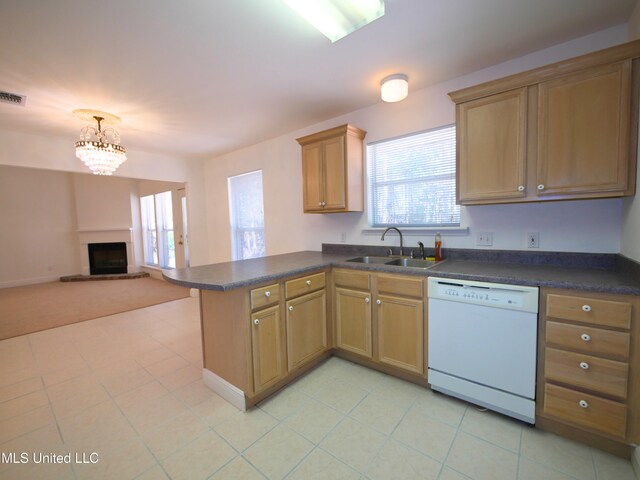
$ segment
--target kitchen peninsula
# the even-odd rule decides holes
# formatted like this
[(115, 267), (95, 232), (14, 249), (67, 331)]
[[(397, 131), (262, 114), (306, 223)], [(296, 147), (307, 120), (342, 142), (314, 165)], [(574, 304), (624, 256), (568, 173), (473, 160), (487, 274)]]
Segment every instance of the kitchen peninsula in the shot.
[[(170, 282), (200, 290), (205, 384), (240, 409), (245, 410), (278, 390), (333, 354), (427, 387), (427, 276), (433, 276), (541, 287), (536, 414), (538, 426), (615, 452), (640, 439), (640, 385), (637, 368), (640, 363), (640, 277), (634, 264), (617, 255), (553, 254), (548, 257), (521, 252), (496, 252), (493, 257), (474, 257), (467, 251), (449, 251), (449, 258), (426, 269), (348, 261), (368, 252), (364, 249), (335, 253), (306, 251), (254, 259), (166, 271), (162, 274)], [(617, 377), (613, 382), (623, 386), (614, 391), (599, 384), (570, 384), (563, 375), (565, 351), (569, 355), (588, 354), (595, 368), (586, 375), (597, 375), (615, 363)], [(621, 336), (628, 342), (627, 352), (603, 353), (598, 350), (599, 334)], [(588, 327), (594, 339), (585, 351), (582, 345), (564, 346), (564, 332), (568, 328), (582, 330)], [(573, 409), (573, 398), (567, 401), (567, 395), (588, 396), (592, 408)], [(621, 319), (610, 326), (601, 313), (611, 307)], [(589, 317), (578, 309), (587, 304), (594, 305), (594, 315)], [(611, 410), (617, 415), (614, 430), (609, 425)], [(605, 372), (604, 384), (610, 383)]]

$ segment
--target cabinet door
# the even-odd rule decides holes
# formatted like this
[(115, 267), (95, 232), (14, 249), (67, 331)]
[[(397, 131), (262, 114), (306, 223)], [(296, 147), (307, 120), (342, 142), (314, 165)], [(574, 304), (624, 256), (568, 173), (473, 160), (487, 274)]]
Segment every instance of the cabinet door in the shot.
[(254, 389), (256, 393), (272, 385), (282, 378), (286, 374), (283, 356), (281, 325), (280, 306), (276, 306), (251, 314), (251, 321), (254, 383)]
[(327, 350), (326, 296), (324, 288), (323, 290), (308, 294), (287, 302), (286, 307), (287, 347), (288, 367), (290, 371), (303, 364), (317, 355)]
[(423, 327), (423, 301), (392, 296), (379, 295), (376, 301), (377, 309), (378, 341), (378, 351), (379, 361), (412, 372), (420, 374), (424, 374), (423, 350), (424, 346)]
[(525, 186), (527, 95), (526, 87), (457, 105), (458, 141), (458, 202), (490, 200), (522, 197), (526, 195)]
[(537, 173), (538, 195), (564, 195), (619, 191), (620, 196), (627, 187), (630, 95), (630, 60), (619, 63), (592, 68), (584, 71), (539, 84), (538, 144), (538, 160)]
[(363, 292), (342, 288), (335, 288), (336, 312), (336, 337), (337, 348), (352, 352), (366, 357), (371, 359), (372, 353), (371, 324), (371, 294), (367, 292)]
[(305, 212), (310, 211), (322, 211), (324, 198), (323, 189), (323, 172), (322, 149), (322, 142), (302, 146), (303, 194), (303, 208)]
[(340, 136), (335, 138), (327, 140), (323, 142), (324, 172), (324, 210), (346, 209), (346, 178), (345, 155), (345, 136)]

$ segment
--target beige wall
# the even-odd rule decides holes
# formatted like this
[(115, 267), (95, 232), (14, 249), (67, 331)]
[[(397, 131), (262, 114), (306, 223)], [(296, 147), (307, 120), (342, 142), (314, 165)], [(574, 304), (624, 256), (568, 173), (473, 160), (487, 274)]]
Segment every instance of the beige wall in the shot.
[[(302, 210), (302, 194), (300, 148), (294, 138), (345, 123), (350, 123), (367, 131), (366, 143), (445, 125), (455, 122), (454, 105), (447, 96), (447, 92), (624, 42), (628, 36), (626, 26), (619, 26), (538, 52), (418, 91), (410, 91), (408, 99), (396, 104), (380, 104), (350, 113), (208, 161), (205, 168), (207, 218), (211, 261), (225, 261), (231, 258), (227, 187), (227, 176), (263, 169), (266, 244), (268, 255), (305, 249), (319, 250), (322, 243), (338, 243), (344, 231), (349, 244), (380, 244), (380, 232), (369, 233), (366, 213), (319, 215), (303, 215)], [(475, 248), (476, 231), (493, 231), (494, 249), (526, 249), (526, 232), (540, 232), (540, 250), (615, 253), (620, 252), (620, 234), (622, 222), (622, 199), (608, 200), (561, 202), (539, 204), (463, 207), (463, 225), (469, 227), (470, 233), (443, 236), (444, 247)], [(430, 245), (434, 232), (414, 234), (407, 229), (406, 244), (414, 245), (419, 239)], [(384, 241), (394, 245), (398, 244), (396, 237)]]
[(4, 287), (55, 280), (60, 276), (79, 273), (79, 248), (76, 238), (75, 200), (73, 193), (73, 179), (71, 174), (60, 172), (4, 166), (0, 166), (0, 217), (2, 224), (0, 231), (0, 287)]
[[(203, 178), (203, 162), (194, 160), (190, 160), (153, 153), (138, 151), (128, 148), (127, 153), (128, 159), (111, 178), (126, 178), (176, 182), (180, 182), (186, 185), (190, 234), (191, 265), (196, 265), (209, 263), (205, 206), (205, 188)], [(87, 169), (75, 156), (73, 148), (75, 137), (65, 138), (7, 130), (0, 130), (0, 165), (31, 167), (47, 170), (80, 173), (86, 174)], [(125, 145), (126, 129), (121, 129)]]

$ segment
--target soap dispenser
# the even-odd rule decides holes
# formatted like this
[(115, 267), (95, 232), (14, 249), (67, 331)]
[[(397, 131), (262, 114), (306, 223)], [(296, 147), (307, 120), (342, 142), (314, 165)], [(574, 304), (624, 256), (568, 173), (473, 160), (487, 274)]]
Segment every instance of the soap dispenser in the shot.
[(435, 261), (437, 262), (442, 260), (442, 256), (441, 247), (442, 244), (441, 239), (441, 235), (438, 231), (435, 236)]

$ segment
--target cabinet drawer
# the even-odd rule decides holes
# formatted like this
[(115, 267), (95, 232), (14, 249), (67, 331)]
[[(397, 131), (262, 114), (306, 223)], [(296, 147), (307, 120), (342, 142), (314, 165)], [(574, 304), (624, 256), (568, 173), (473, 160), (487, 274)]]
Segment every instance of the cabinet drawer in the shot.
[(370, 278), (369, 274), (353, 270), (334, 270), (334, 282), (336, 286), (346, 287), (363, 290), (370, 290)]
[(593, 355), (612, 357), (620, 360), (627, 361), (629, 356), (630, 336), (628, 333), (606, 330), (595, 328), (549, 321), (546, 321), (546, 344), (550, 346), (564, 348), (581, 352)]
[(279, 299), (279, 284), (274, 284), (268, 286), (251, 290), (250, 294), (251, 298), (251, 309), (254, 310), (271, 305), (278, 303)]
[(393, 294), (401, 296), (407, 296), (419, 298), (423, 298), (423, 279), (418, 277), (412, 277), (385, 275), (378, 275), (378, 291), (381, 293)]
[(607, 326), (617, 328), (629, 329), (630, 325), (631, 307), (630, 303), (612, 301), (580, 297), (552, 294), (547, 294), (547, 300), (546, 315), (553, 318), (572, 320), (597, 325)]
[(293, 280), (287, 281), (285, 285), (286, 298), (288, 299), (297, 296), (311, 292), (325, 287), (325, 272), (320, 273), (303, 277)]
[(606, 394), (612, 395), (621, 398), (626, 398), (627, 392), (628, 364), (587, 355), (559, 350), (552, 348), (547, 348), (545, 352), (545, 378)]
[(545, 384), (544, 407), (545, 413), (578, 425), (603, 432), (624, 439), (626, 431), (626, 421), (627, 407), (623, 404), (553, 385)]

